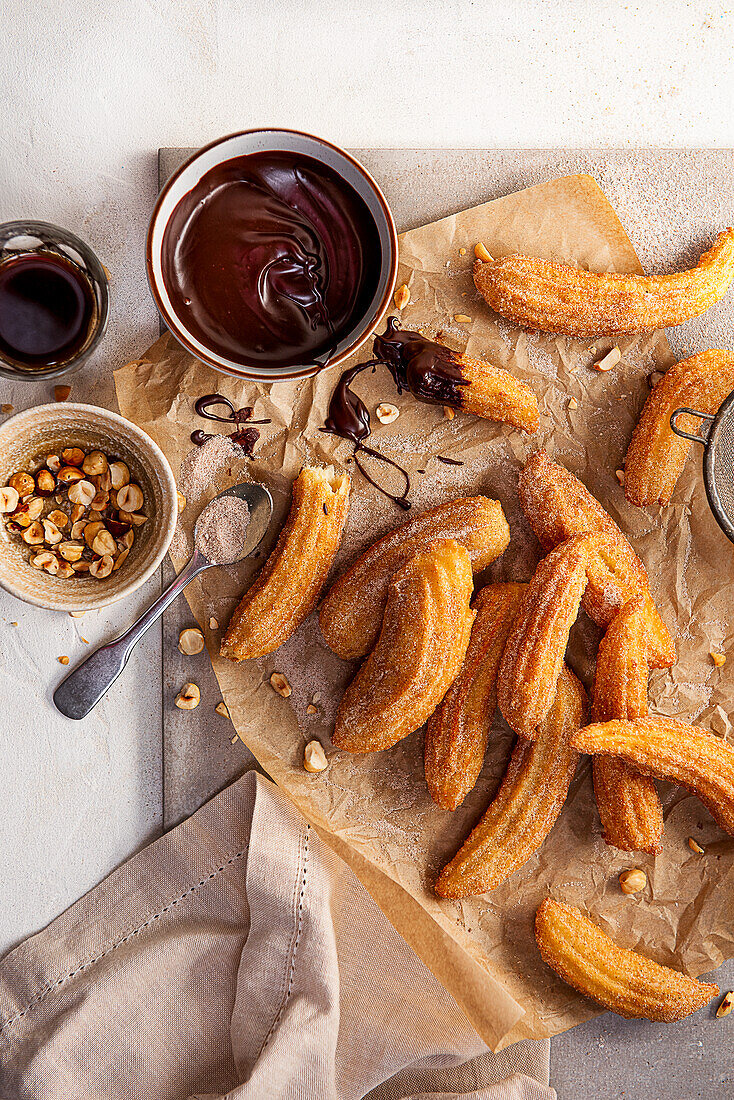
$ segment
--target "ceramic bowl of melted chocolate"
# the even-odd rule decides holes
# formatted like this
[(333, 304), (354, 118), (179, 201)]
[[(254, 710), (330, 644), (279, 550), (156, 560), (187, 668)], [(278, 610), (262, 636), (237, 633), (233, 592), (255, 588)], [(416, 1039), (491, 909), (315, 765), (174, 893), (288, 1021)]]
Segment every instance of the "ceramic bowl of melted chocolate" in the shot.
[(391, 212), (376, 182), (354, 158), (326, 141), (293, 130), (266, 130), (233, 134), (200, 150), (175, 173), (163, 188), (151, 220), (147, 244), (147, 272), (152, 293), (166, 326), (193, 355), (222, 372), (245, 378), (267, 381), (308, 376), (328, 365), (337, 364), (356, 351), (380, 322), (390, 304), (397, 273), (397, 236)]

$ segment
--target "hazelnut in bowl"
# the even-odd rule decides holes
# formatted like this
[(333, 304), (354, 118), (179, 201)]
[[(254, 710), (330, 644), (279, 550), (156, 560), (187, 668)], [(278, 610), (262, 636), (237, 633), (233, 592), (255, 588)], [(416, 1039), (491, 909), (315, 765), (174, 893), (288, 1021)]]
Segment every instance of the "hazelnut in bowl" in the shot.
[(19, 412), (0, 426), (0, 586), (15, 597), (40, 607), (68, 612), (96, 609), (120, 600), (143, 584), (160, 565), (174, 533), (177, 517), (177, 494), (175, 480), (168, 461), (153, 440), (133, 423), (103, 408), (79, 403), (53, 403)]

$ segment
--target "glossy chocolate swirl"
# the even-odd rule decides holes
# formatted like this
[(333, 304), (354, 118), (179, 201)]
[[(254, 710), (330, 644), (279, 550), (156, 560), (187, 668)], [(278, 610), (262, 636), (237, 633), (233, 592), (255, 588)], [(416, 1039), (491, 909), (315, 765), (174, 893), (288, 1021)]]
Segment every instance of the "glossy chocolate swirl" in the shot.
[(401, 330), (396, 317), (389, 317), (384, 335), (374, 337), (373, 354), (377, 360), (387, 365), (392, 374), (399, 392), (407, 390), (420, 400), (430, 403), (461, 407), (461, 387), (468, 384), (462, 373), (457, 357), (451, 350), (415, 331)]

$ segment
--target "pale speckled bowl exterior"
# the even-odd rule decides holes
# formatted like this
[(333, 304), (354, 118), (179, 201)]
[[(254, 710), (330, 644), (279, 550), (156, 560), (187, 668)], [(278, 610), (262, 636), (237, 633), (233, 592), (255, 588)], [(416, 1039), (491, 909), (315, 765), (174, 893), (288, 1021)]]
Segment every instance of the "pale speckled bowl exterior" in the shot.
[(123, 460), (129, 467), (132, 481), (139, 483), (145, 496), (144, 511), (148, 518), (145, 524), (135, 529), (135, 542), (122, 567), (104, 580), (84, 576), (61, 579), (34, 568), (26, 561), (27, 548), (0, 523), (0, 587), (21, 600), (48, 609), (68, 612), (100, 608), (124, 598), (145, 582), (159, 566), (169, 546), (177, 522), (177, 490), (171, 467), (157, 444), (140, 428), (117, 414), (95, 406), (77, 403), (55, 403), (32, 408), (16, 414), (0, 426), (0, 486), (17, 470), (38, 468), (40, 457), (72, 446), (101, 450), (112, 459)]

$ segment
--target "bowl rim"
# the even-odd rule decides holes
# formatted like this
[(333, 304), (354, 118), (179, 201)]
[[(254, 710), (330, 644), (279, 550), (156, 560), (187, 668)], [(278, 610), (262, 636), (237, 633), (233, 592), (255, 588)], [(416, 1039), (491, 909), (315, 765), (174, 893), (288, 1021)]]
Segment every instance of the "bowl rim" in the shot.
[[(93, 413), (124, 429), (124, 433), (138, 445), (146, 449), (159, 466), (163, 482), (163, 498), (165, 506), (167, 493), (169, 498), (168, 511), (162, 530), (161, 547), (145, 570), (110, 595), (89, 600), (86, 610), (97, 610), (118, 602), (131, 594), (144, 584), (160, 566), (168, 550), (175, 531), (178, 517), (177, 498), (177, 484), (169, 461), (157, 443), (138, 425), (119, 414), (100, 406), (77, 402), (53, 402), (42, 405), (32, 406), (14, 414), (0, 425), (0, 444), (10, 427), (19, 425), (23, 428), (23, 422), (39, 414), (72, 410), (84, 414)], [(28, 594), (12, 583), (0, 576), (0, 588), (21, 601), (50, 611), (69, 611), (69, 603), (51, 598), (43, 599)]]
[[(150, 292), (160, 316), (169, 331), (191, 355), (219, 372), (244, 380), (272, 383), (310, 377), (324, 369), (335, 367), (357, 352), (381, 323), (390, 306), (396, 283), (399, 263), (398, 233), (392, 212), (381, 189), (372, 175), (361, 162), (340, 146), (312, 133), (287, 127), (256, 127), (229, 133), (200, 147), (175, 170), (160, 190), (149, 221), (145, 249), (146, 275)], [(323, 365), (310, 365), (302, 367), (284, 368), (276, 374), (256, 367), (233, 363), (227, 368), (194, 345), (179, 319), (167, 309), (160, 294), (154, 272), (153, 255), (153, 236), (162, 205), (172, 186), (201, 156), (235, 138), (270, 134), (287, 134), (307, 139), (332, 150), (349, 161), (364, 178), (374, 193), (385, 218), (390, 245), (387, 280), (384, 293), (371, 318), (365, 318), (364, 331), (341, 352)]]

